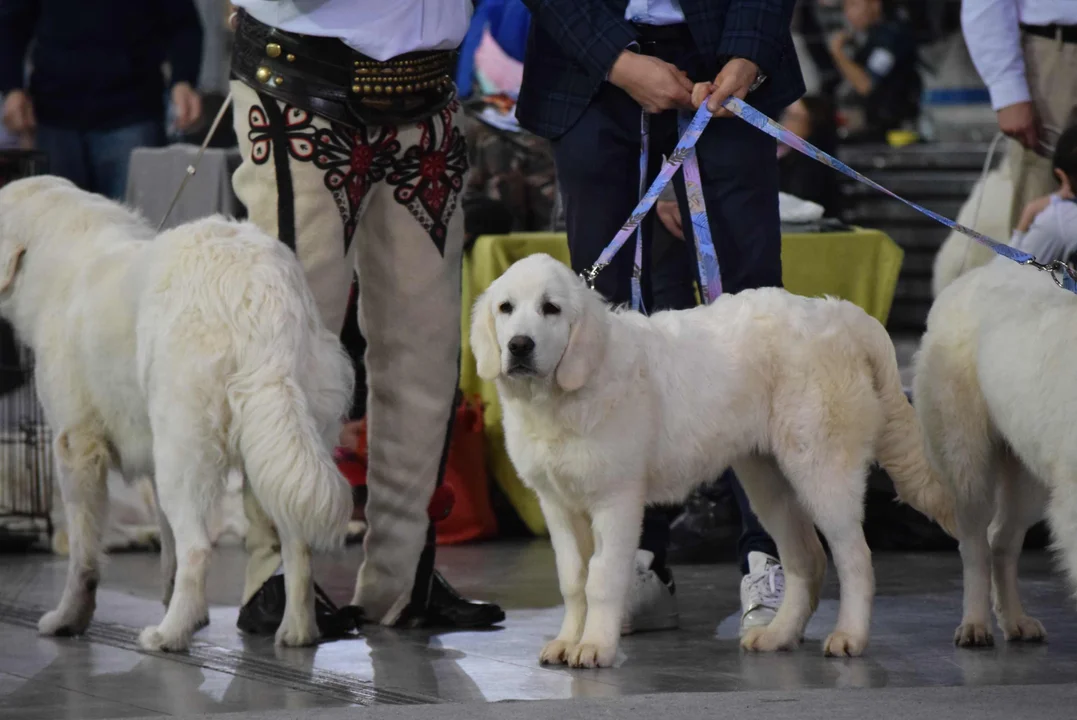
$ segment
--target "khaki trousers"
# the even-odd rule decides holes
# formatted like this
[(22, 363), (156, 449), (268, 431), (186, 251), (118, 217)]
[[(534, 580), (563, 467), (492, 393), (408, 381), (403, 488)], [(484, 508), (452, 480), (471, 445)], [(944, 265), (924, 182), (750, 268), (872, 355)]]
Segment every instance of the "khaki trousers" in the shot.
[[(1060, 41), (1026, 34), (1022, 36), (1023, 53), (1032, 102), (1044, 133), (1044, 141), (1053, 147), (1062, 131), (1077, 123), (1077, 44), (1065, 44)], [(1015, 141), (1011, 141), (1009, 152), (1014, 181), (1014, 193), (1011, 208), (1011, 232), (1019, 221), (1025, 206), (1031, 201), (1056, 191), (1059, 185), (1053, 174), (1051, 158), (1025, 149)]]
[[(426, 120), (409, 126), (348, 128), (274, 100), (234, 80), (235, 128), (244, 161), (233, 177), (235, 192), (248, 209), (250, 220), (296, 250), (327, 327), (338, 332), (343, 328), (353, 271), (360, 276), (359, 325), (367, 343), (369, 462), (365, 557), (358, 575), (353, 601), (369, 618), (388, 624), (395, 622), (410, 600), (419, 559), (428, 538), (427, 507), (443, 469), (459, 373), (463, 215), (455, 211), (468, 172), (465, 142), (458, 125), (457, 103)], [(253, 494), (245, 492), (245, 507), (250, 525), (246, 542), (249, 554), (244, 593), (244, 604), (280, 567), (279, 539)]]

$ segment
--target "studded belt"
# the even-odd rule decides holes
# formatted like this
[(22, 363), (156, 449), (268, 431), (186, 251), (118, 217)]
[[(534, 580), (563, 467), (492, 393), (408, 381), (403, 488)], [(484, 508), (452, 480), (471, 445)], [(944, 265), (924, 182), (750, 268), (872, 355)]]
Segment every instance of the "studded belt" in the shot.
[(257, 90), (289, 104), (346, 125), (400, 125), (420, 121), (440, 111), (455, 98), (456, 90), (451, 76), (455, 63), (455, 51), (433, 51), (409, 53), (380, 62), (353, 50), (340, 40), (285, 32), (260, 22), (240, 10), (232, 56), (232, 75)]

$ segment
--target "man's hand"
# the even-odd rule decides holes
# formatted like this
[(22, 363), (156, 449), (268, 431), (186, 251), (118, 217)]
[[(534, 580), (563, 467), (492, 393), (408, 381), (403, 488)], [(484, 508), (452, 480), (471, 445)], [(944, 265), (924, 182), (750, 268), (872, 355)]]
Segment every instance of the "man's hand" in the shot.
[(844, 54), (844, 49), (850, 40), (851, 36), (847, 30), (842, 29), (832, 34), (828, 40), (827, 45), (829, 51), (832, 56), (836, 56), (840, 54)]
[(625, 91), (648, 113), (654, 114), (667, 110), (691, 107), (691, 98), (692, 84), (685, 73), (673, 65), (654, 57), (639, 55), (630, 51), (623, 51), (615, 62), (609, 73), (609, 82)]
[(187, 82), (180, 82), (173, 86), (171, 96), (175, 111), (175, 119), (176, 129), (180, 131), (186, 131), (192, 128), (202, 116), (202, 103), (200, 95)]
[(1039, 135), (1037, 119), (1031, 102), (1021, 102), (1001, 108), (997, 113), (999, 128), (1006, 135), (1016, 140), (1027, 149), (1035, 151), (1039, 149)]
[(665, 228), (675, 237), (681, 240), (685, 239), (683, 231), (681, 216), (679, 210), (677, 201), (673, 200), (659, 200), (656, 204), (656, 212), (659, 219)]
[(1028, 231), (1038, 215), (1044, 211), (1050, 203), (1053, 196), (1052, 194), (1034, 200), (1028, 203), (1024, 209), (1016, 229), (1023, 233)]
[(3, 124), (11, 133), (16, 135), (30, 133), (36, 128), (36, 121), (32, 102), (28, 94), (22, 90), (11, 90), (4, 99), (3, 108)]
[(693, 89), (692, 100), (695, 107), (699, 107), (704, 97), (709, 94), (708, 109), (717, 117), (731, 117), (732, 113), (722, 107), (722, 103), (731, 96), (744, 99), (760, 74), (758, 66), (745, 58), (733, 58), (724, 65), (712, 84), (705, 83), (697, 84)]

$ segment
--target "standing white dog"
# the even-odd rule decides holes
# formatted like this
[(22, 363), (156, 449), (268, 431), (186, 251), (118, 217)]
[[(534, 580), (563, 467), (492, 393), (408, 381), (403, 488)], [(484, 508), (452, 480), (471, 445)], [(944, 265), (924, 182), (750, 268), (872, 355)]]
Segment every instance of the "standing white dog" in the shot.
[(786, 597), (769, 627), (748, 629), (740, 643), (747, 650), (769, 651), (796, 647), (817, 604), (827, 560), (812, 524), (818, 525), (832, 549), (842, 588), (837, 626), (823, 645), (827, 655), (859, 655), (867, 645), (874, 585), (870, 555), (861, 527), (866, 477), (872, 459), (879, 458), (907, 503), (950, 526), (950, 509), (940, 486), (930, 483), (918, 423), (901, 387), (893, 345), (882, 326), (850, 302), (802, 298), (777, 289), (754, 290), (720, 298), (714, 305), (651, 316), (614, 311), (566, 267), (548, 256), (536, 255), (514, 264), (475, 304), (470, 337), (481, 378), (495, 379), (503, 405), (507, 450), (523, 480), (537, 492), (549, 527), (566, 611), (560, 634), (541, 651), (540, 661), (581, 667), (610, 666), (616, 654), (626, 593), (645, 504), (681, 501), (696, 486), (732, 465), (762, 523), (775, 540), (786, 572)]
[(107, 471), (111, 466), (130, 478), (145, 474), (155, 476), (161, 526), (166, 613), (160, 625), (144, 629), (139, 640), (146, 650), (187, 649), (193, 632), (208, 622), (205, 583), (211, 548), (207, 525), (230, 468), (243, 468), (262, 507), (280, 530), (288, 601), (276, 642), (287, 645), (307, 645), (317, 639), (310, 562), (311, 549), (332, 549), (342, 544), (352, 507), (349, 487), (337, 470), (329, 451), (351, 398), (352, 368), (337, 338), (324, 329), (298, 261), (285, 246), (252, 226), (214, 218), (186, 225), (158, 236), (138, 217), (118, 204), (81, 191), (59, 178), (41, 177), (13, 182), (0, 190), (0, 313), (35, 354), (38, 393), (55, 438), (55, 450), (70, 534), (69, 574), (60, 606), (40, 619), (39, 631), (51, 635), (79, 634), (87, 628), (95, 608), (102, 536), (108, 513)]
[(1058, 555), (1073, 585), (1077, 588), (1077, 446), (1074, 427), (1077, 422), (1077, 387), (1072, 355), (1077, 338), (1077, 296), (1057, 287), (1047, 273), (1016, 265), (1007, 259), (998, 259), (955, 280), (934, 302), (916, 363), (915, 406), (928, 438), (929, 456), (955, 500), (956, 527), (964, 570), (964, 612), (953, 642), (962, 646), (993, 645), (989, 610), (993, 591), (995, 616), (1007, 640), (1041, 641), (1046, 636), (1043, 626), (1024, 612), (1017, 590), (1018, 561), (1027, 529), (1043, 517), (1045, 507)]

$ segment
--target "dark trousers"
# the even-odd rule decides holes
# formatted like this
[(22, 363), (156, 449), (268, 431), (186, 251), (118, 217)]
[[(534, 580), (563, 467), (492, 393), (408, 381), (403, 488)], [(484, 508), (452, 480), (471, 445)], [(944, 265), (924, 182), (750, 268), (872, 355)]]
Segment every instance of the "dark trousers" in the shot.
[[(724, 292), (735, 292), (754, 287), (781, 286), (781, 239), (778, 206), (778, 173), (775, 140), (737, 118), (713, 120), (697, 143), (697, 154), (710, 227), (720, 264)], [(639, 199), (640, 108), (624, 91), (605, 83), (577, 124), (553, 144), (573, 268), (580, 273), (590, 267), (630, 215)], [(694, 252), (689, 242), (654, 242), (656, 221), (652, 215), (644, 225), (643, 267), (653, 271), (643, 273), (643, 297), (648, 311), (683, 307), (692, 294), (684, 289), (694, 278)], [(632, 240), (596, 278), (596, 289), (614, 303), (629, 303), (633, 257)], [(696, 55), (689, 39), (663, 43), (644, 43), (644, 50), (680, 67), (695, 81), (712, 80), (706, 76), (708, 64)], [(653, 179), (663, 155), (671, 153), (678, 136), (676, 113), (669, 112), (651, 117), (649, 177)], [(664, 566), (669, 533), (669, 510), (657, 508), (646, 512), (641, 547), (654, 553), (657, 567)], [(736, 480), (732, 478), (745, 526), (739, 546), (743, 566), (749, 551), (758, 549), (775, 555), (774, 545), (756, 520)], [(673, 178), (685, 229), (690, 228), (683, 178), (680, 172)]]

